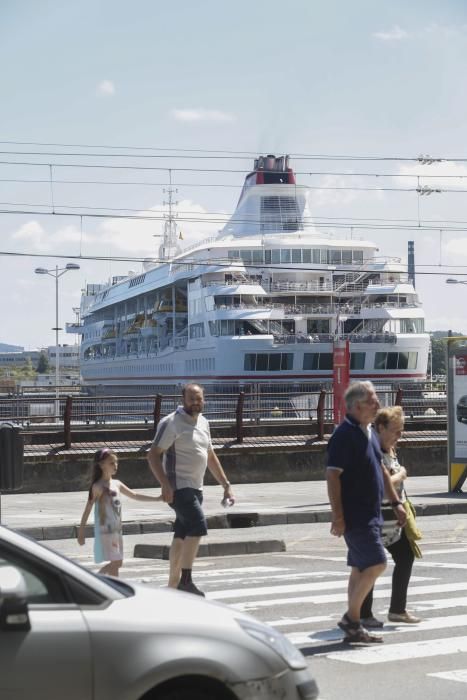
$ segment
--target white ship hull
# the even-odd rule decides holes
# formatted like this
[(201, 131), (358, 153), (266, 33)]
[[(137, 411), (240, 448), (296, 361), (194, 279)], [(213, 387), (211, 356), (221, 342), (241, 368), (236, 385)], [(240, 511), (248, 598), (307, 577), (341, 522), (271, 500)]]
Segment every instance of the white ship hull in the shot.
[(307, 206), (306, 192), (297, 187), (287, 162), (269, 159), (255, 164), (255, 170), (248, 175), (235, 214), (218, 237), (181, 252), (177, 250), (171, 221), (160, 254), (169, 258), (158, 264), (148, 265), (143, 273), (118, 280), (114, 285), (91, 285), (82, 301), (81, 371), (83, 384), (100, 390), (148, 392), (193, 381), (212, 386), (240, 386), (247, 383), (287, 384), (305, 382), (329, 382), (332, 378), (333, 340), (349, 339), (351, 356), (350, 378), (390, 381), (423, 381), (426, 377), (430, 336), (424, 331), (424, 314), (413, 285), (400, 261), (376, 259), (377, 247), (370, 242), (322, 237), (313, 228)]

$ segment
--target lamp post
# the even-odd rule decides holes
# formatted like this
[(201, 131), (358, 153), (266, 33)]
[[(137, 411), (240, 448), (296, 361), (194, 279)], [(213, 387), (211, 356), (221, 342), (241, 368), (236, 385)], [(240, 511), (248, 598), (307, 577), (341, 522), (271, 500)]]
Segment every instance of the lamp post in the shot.
[(48, 275), (55, 278), (55, 328), (51, 329), (55, 331), (55, 345), (56, 349), (55, 362), (55, 422), (59, 421), (60, 406), (59, 385), (59, 324), (58, 326), (59, 312), (58, 279), (70, 270), (76, 270), (80, 269), (80, 265), (73, 263), (67, 263), (64, 268), (59, 268), (58, 265), (52, 269), (38, 268), (34, 269), (36, 274), (44, 275)]
[(461, 280), (454, 278), (448, 278), (444, 281), (448, 284), (467, 284), (467, 280)]

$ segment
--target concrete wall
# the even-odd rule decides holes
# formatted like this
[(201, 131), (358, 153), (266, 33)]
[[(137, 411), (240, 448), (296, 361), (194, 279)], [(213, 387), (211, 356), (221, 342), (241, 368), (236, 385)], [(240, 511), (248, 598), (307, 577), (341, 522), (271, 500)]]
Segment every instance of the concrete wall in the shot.
[[(280, 447), (255, 449), (232, 447), (216, 451), (232, 483), (251, 483), (318, 480), (323, 479), (325, 470), (325, 443), (320, 443), (290, 448)], [(22, 493), (86, 490), (89, 485), (91, 455), (61, 453), (57, 455), (44, 457), (38, 456), (26, 460), (24, 467), (24, 483)], [(428, 475), (442, 475), (447, 473), (447, 444), (437, 441), (420, 443), (416, 440), (412, 443), (405, 441), (398, 451), (399, 461), (407, 468), (409, 475), (417, 476)], [(156, 483), (149, 469), (144, 452), (119, 452), (119, 478), (131, 488), (155, 487)], [(206, 483), (214, 483), (211, 475), (207, 472)]]

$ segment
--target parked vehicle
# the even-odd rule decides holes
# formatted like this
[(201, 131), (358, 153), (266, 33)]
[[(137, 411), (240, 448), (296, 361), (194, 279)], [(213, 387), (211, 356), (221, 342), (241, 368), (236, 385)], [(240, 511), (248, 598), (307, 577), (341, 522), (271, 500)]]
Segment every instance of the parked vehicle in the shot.
[(467, 418), (467, 395), (462, 395), (457, 402), (456, 411), (457, 422), (463, 423)]
[(245, 700), (278, 697), (288, 700), (316, 700), (318, 693), (317, 686), (310, 674), (304, 656), (281, 633), (227, 606), (174, 590), (130, 585), (121, 580), (98, 576), (34, 541), (0, 526), (0, 699), (5, 700), (109, 700)]

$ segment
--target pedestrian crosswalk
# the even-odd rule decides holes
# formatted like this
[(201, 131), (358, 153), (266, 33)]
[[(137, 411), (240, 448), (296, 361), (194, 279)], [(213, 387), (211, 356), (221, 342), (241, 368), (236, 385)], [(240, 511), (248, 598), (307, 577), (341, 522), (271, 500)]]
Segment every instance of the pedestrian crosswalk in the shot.
[[(381, 631), (385, 644), (361, 648), (345, 647), (337, 622), (346, 608), (348, 572), (344, 557), (280, 553), (254, 558), (254, 564), (240, 557), (200, 559), (195, 563), (195, 583), (205, 592), (208, 599), (225, 603), (241, 611), (247, 612), (280, 630), (309, 657), (345, 664), (373, 667), (386, 663), (408, 663), (412, 660), (430, 660), (423, 676), (439, 683), (467, 684), (467, 582), (464, 575), (466, 564), (458, 559), (467, 553), (466, 548), (444, 548), (437, 546), (425, 552), (424, 562), (416, 562), (409, 590), (410, 610), (422, 618), (422, 622), (416, 625), (386, 623)], [(166, 586), (168, 565), (164, 560), (128, 559), (120, 574), (129, 581), (154, 586)], [(377, 582), (374, 594), (374, 613), (385, 621), (391, 590), (391, 567)], [(75, 558), (87, 567), (95, 569), (89, 556), (85, 554)], [(454, 659), (459, 663), (451, 668)], [(444, 663), (449, 659), (449, 669)]]

